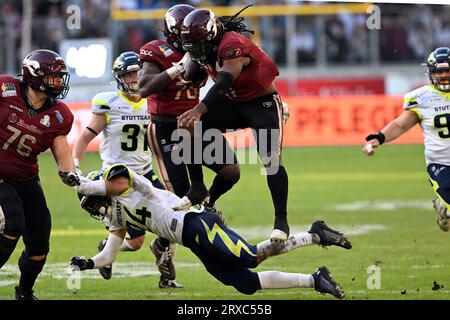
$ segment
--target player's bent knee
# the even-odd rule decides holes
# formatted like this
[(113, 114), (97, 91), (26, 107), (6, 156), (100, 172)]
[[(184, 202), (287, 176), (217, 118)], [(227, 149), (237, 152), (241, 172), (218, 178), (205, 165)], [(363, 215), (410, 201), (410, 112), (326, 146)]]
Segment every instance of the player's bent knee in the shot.
[(248, 276), (244, 277), (239, 277), (238, 281), (233, 282), (233, 287), (239, 292), (247, 295), (251, 295), (261, 288), (258, 276), (256, 273), (251, 272)]
[(238, 164), (231, 164), (233, 165), (228, 165), (223, 168), (219, 173), (222, 178), (230, 182), (234, 183), (234, 184), (238, 182), (240, 178), (240, 168)]
[(45, 259), (49, 251), (49, 243), (36, 243), (34, 244), (29, 244), (25, 246), (25, 252), (27, 256), (31, 258), (32, 257), (43, 257), (43, 258), (34, 261), (39, 261)]

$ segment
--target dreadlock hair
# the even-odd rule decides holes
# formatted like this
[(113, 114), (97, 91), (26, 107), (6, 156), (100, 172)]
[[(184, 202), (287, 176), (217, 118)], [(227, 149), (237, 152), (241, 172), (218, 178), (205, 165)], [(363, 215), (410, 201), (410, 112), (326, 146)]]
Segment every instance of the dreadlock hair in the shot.
[(224, 28), (224, 32), (226, 32), (233, 31), (241, 34), (245, 32), (249, 33), (254, 34), (254, 31), (252, 30), (247, 29), (247, 28), (243, 22), (244, 21), (244, 17), (239, 17), (239, 14), (242, 12), (246, 9), (252, 6), (253, 5), (248, 5), (232, 16), (221, 16), (220, 15), (219, 20), (222, 24)]

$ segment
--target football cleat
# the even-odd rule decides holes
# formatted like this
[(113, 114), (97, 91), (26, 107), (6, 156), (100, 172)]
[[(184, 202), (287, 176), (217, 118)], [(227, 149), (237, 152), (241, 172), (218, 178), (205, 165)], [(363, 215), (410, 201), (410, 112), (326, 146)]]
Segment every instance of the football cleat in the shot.
[(332, 278), (331, 274), (328, 269), (324, 266), (318, 268), (316, 272), (312, 274), (314, 281), (314, 286), (315, 290), (322, 294), (326, 294), (326, 293), (330, 294), (339, 299), (345, 298), (345, 293), (337, 282)]
[(433, 206), (436, 211), (437, 211), (438, 215), (438, 217), (437, 222), (441, 230), (445, 231), (446, 232), (450, 230), (450, 223), (449, 219), (448, 210), (446, 206), (439, 198), (435, 198), (433, 201)]
[(209, 192), (204, 184), (200, 184), (196, 185), (193, 184), (187, 193), (186, 196), (190, 201), (192, 205), (203, 204), (208, 202), (209, 200)]
[(351, 242), (341, 233), (328, 227), (324, 221), (319, 220), (314, 222), (308, 232), (313, 233), (318, 235), (320, 239), (319, 245), (325, 246), (329, 246), (334, 245), (342, 247), (346, 249), (351, 249), (352, 247)]
[(288, 233), (287, 235), (284, 231), (277, 229), (273, 229), (273, 230), (271, 233), (270, 238), (271, 242), (283, 242), (287, 241), (288, 237)]
[(275, 218), (274, 227), (272, 232), (270, 236), (270, 240), (273, 242), (286, 242), (289, 236), (290, 229), (287, 222), (286, 218), (281, 218), (277, 216)]
[(218, 215), (224, 226), (226, 227), (227, 225), (225, 218), (222, 211), (221, 211), (217, 205), (218, 204), (209, 205), (211, 204), (205, 204), (204, 207), (205, 210), (214, 214)]
[(156, 259), (156, 264), (161, 275), (160, 274), (159, 288), (182, 288), (184, 287), (175, 280), (176, 276), (175, 266), (174, 266), (172, 257), (174, 253), (174, 249), (167, 247), (164, 249), (158, 246), (156, 240), (153, 240), (150, 245), (150, 248)]
[(15, 288), (15, 300), (38, 300), (36, 296), (35, 297), (32, 290), (26, 292), (21, 290), (17, 285)]
[[(108, 265), (110, 266), (107, 266), (99, 268), (99, 272), (102, 277), (107, 280), (111, 279), (112, 275), (112, 265)], [(107, 239), (104, 239), (102, 240), (101, 240), (97, 247), (100, 253), (106, 245)]]

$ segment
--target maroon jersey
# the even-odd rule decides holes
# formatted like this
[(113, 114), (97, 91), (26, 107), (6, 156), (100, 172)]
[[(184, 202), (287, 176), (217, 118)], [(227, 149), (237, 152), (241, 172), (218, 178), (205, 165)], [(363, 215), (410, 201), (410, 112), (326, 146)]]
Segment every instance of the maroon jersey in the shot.
[(217, 69), (223, 66), (223, 61), (240, 57), (248, 57), (252, 60), (249, 65), (243, 68), (239, 76), (234, 82), (229, 93), (227, 94), (230, 99), (236, 101), (246, 101), (251, 100), (259, 96), (271, 85), (275, 78), (279, 75), (279, 71), (277, 67), (267, 54), (251, 41), (241, 34), (234, 32), (226, 32), (221, 41), (218, 48), (218, 60), (215, 68), (208, 67), (207, 71), (214, 80), (217, 74)]
[[(162, 90), (159, 92), (148, 96), (148, 109), (150, 114), (167, 115), (178, 116), (197, 105), (199, 101), (199, 88), (193, 87), (185, 88), (179, 78), (177, 77)], [(174, 65), (171, 63), (176, 63), (183, 58), (183, 54), (180, 53), (171, 46), (164, 40), (154, 40), (141, 47), (140, 52), (140, 58), (143, 62), (148, 61), (156, 64), (160, 67), (161, 71), (166, 70)]]
[(73, 121), (73, 115), (67, 106), (59, 100), (55, 100), (52, 104), (48, 99), (43, 107), (38, 110), (34, 110), (29, 106), (25, 93), (26, 86), (17, 79), (7, 76), (1, 75), (0, 80), (1, 91), (0, 102), (0, 178), (22, 181), (29, 180), (38, 174), (38, 164), (37, 155), (52, 146), (54, 138), (60, 135), (67, 135), (71, 128)]

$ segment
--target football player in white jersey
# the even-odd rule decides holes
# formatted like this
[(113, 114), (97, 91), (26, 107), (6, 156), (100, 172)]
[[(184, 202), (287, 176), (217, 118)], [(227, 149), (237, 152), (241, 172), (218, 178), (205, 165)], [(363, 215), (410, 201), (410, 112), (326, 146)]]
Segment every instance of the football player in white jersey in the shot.
[(425, 158), (430, 181), (437, 196), (433, 201), (434, 207), (438, 213), (438, 224), (443, 231), (448, 231), (450, 227), (449, 213), (450, 205), (450, 82), (450, 48), (441, 47), (434, 50), (429, 56), (426, 62), (430, 83), (404, 95), (404, 112), (380, 131), (366, 137), (366, 143), (362, 152), (371, 157), (374, 153), (373, 149), (383, 144), (394, 140), (419, 123), (424, 134)]
[[(102, 160), (103, 170), (115, 163), (121, 163), (125, 164), (150, 181), (155, 187), (164, 189), (163, 185), (152, 170), (152, 158), (146, 132), (150, 121), (150, 115), (147, 108), (147, 100), (140, 97), (138, 90), (138, 71), (143, 68), (138, 54), (134, 52), (124, 52), (117, 57), (113, 64), (113, 74), (117, 84), (118, 90), (98, 93), (92, 98), (92, 115), (89, 124), (83, 132), (74, 147), (73, 152), (74, 163), (78, 168), (89, 143), (102, 131), (103, 139), (100, 146), (100, 156)], [(160, 288), (172, 288), (181, 287), (175, 280), (175, 270), (170, 256), (152, 248), (152, 252), (156, 255), (158, 268), (161, 273)], [(145, 239), (145, 231), (138, 228), (129, 227), (128, 231), (129, 237), (122, 243), (121, 251), (135, 251), (140, 249)], [(100, 274), (106, 279), (110, 279), (112, 275), (112, 265), (100, 269)], [(160, 238), (154, 241), (162, 244), (161, 247), (166, 248), (170, 247), (168, 240)], [(107, 239), (103, 239), (98, 246), (100, 252), (103, 248)]]
[(175, 211), (171, 208), (180, 202), (180, 198), (171, 192), (153, 187), (149, 181), (124, 165), (118, 164), (108, 168), (105, 172), (95, 171), (82, 178), (80, 186), (76, 187), (82, 208), (102, 221), (107, 227), (110, 233), (104, 250), (90, 259), (78, 256), (72, 257), (71, 264), (74, 270), (82, 270), (100, 268), (113, 262), (125, 236), (127, 226), (132, 225), (154, 233), (189, 248), (203, 263), (207, 271), (224, 284), (232, 286), (241, 293), (252, 294), (261, 289), (276, 289), (302, 287), (313, 288), (322, 293), (328, 293), (338, 298), (344, 298), (344, 292), (331, 276), (326, 267), (321, 267), (313, 274), (303, 274), (272, 271), (252, 272), (248, 268), (254, 268), (269, 257), (290, 251), (297, 248), (315, 244), (326, 246), (336, 245), (351, 250), (351, 243), (344, 235), (330, 228), (322, 221), (315, 221), (308, 232), (291, 235), (287, 241), (282, 243), (267, 240), (252, 246), (238, 234), (224, 225), (219, 216), (204, 209), (201, 205), (196, 208), (192, 207), (188, 210)]

